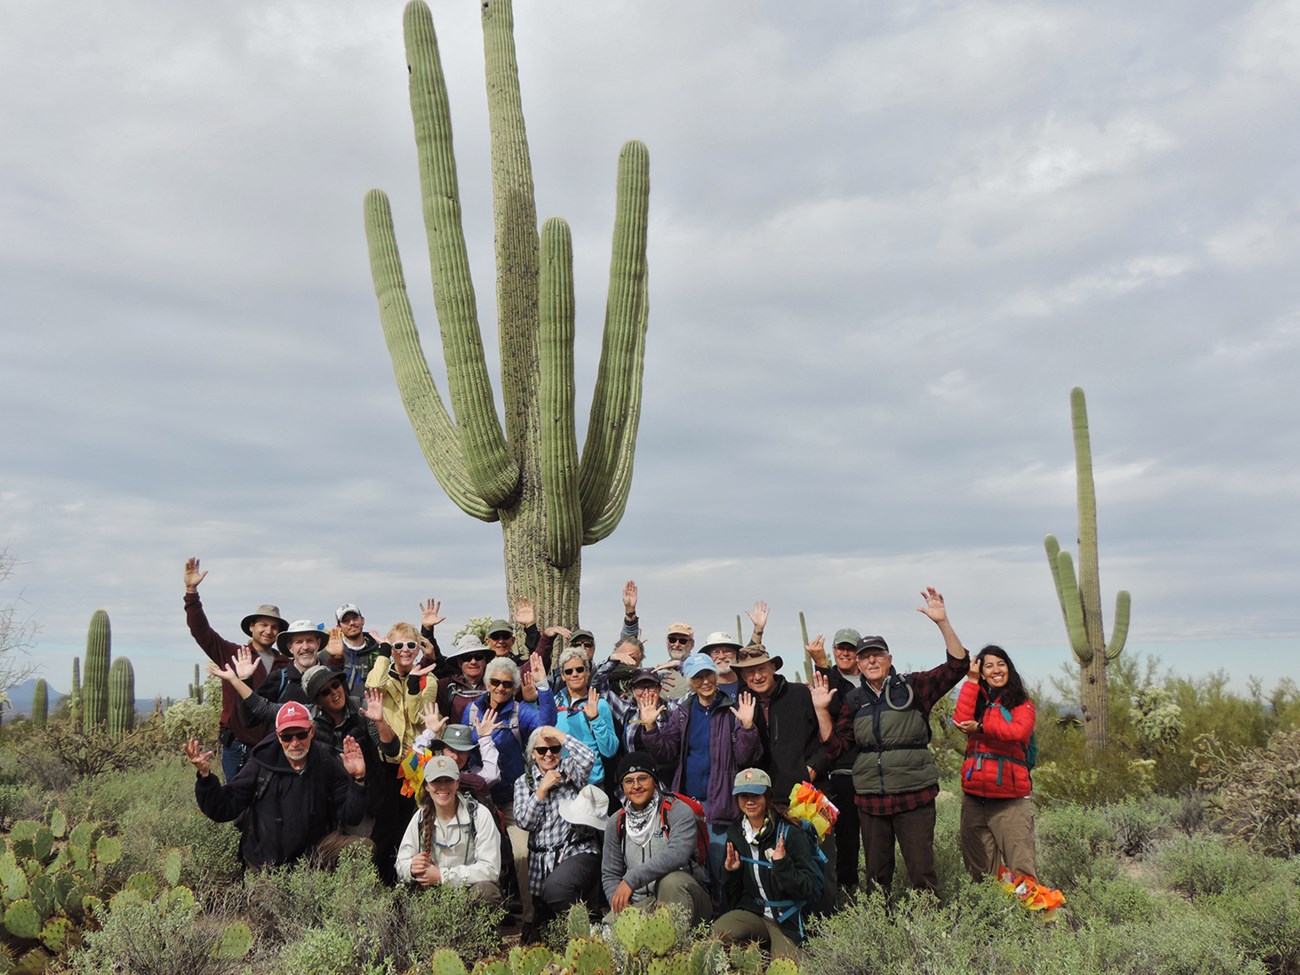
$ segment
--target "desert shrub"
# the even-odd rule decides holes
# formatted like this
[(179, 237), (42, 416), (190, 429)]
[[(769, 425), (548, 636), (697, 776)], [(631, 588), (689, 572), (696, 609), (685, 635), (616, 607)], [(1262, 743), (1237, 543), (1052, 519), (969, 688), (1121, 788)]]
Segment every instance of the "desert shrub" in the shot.
[(1158, 840), (1165, 838), (1172, 831), (1174, 814), (1181, 808), (1178, 800), (1157, 796), (1151, 796), (1141, 800), (1132, 798), (1107, 806), (1101, 810), (1102, 816), (1113, 832), (1118, 851), (1126, 856), (1135, 857), (1141, 856), (1151, 851)]
[(1271, 883), (1255, 884), (1248, 889), (1218, 896), (1209, 904), (1209, 909), (1228, 924), (1236, 940), (1250, 956), (1262, 962), (1269, 972), (1281, 975), (1300, 971), (1300, 893), (1294, 883), (1281, 880)]
[(1208, 752), (1202, 782), (1217, 793), (1216, 809), (1224, 831), (1243, 840), (1253, 848), (1270, 855), (1288, 857), (1300, 854), (1300, 749), (1300, 729), (1276, 733), (1264, 747), (1238, 755), (1222, 750)]
[(218, 736), (221, 698), (219, 693), (201, 703), (189, 698), (176, 701), (166, 708), (162, 719), (164, 732), (171, 743), (181, 744), (195, 738), (204, 742), (215, 742)]
[(1164, 911), (1163, 899), (1130, 877), (1121, 876), (1084, 879), (1069, 889), (1068, 903), (1071, 914), (1089, 923), (1100, 922), (1111, 924), (1129, 923), (1142, 918), (1156, 921)]
[(1060, 806), (1039, 812), (1036, 820), (1039, 878), (1057, 888), (1071, 887), (1086, 879), (1113, 877), (1116, 871), (1116, 848), (1113, 830), (1099, 811), (1079, 806)]
[(1230, 929), (1221, 921), (1188, 909), (1183, 905), (1171, 904), (1169, 912), (1156, 918), (1138, 917), (1121, 924), (1103, 923), (1091, 924), (1070, 935), (1065, 931), (1053, 932), (1038, 960), (1050, 959), (1052, 968), (1073, 973), (1103, 973), (1121, 975), (1266, 975), (1259, 961), (1248, 958), (1240, 946), (1232, 941)]
[(68, 970), (73, 975), (120, 975), (125, 972), (135, 975), (226, 975), (241, 967), (241, 963), (216, 957), (215, 948), (225, 927), (223, 922), (212, 916), (200, 916), (195, 904), (162, 908), (153, 903), (132, 900), (119, 904), (110, 911), (102, 908), (97, 911), (102, 928), (85, 934), (82, 948), (71, 953)]
[(1273, 873), (1272, 867), (1264, 858), (1251, 854), (1248, 850), (1213, 839), (1201, 838), (1182, 838), (1163, 844), (1154, 857), (1165, 885), (1194, 899), (1239, 891)]

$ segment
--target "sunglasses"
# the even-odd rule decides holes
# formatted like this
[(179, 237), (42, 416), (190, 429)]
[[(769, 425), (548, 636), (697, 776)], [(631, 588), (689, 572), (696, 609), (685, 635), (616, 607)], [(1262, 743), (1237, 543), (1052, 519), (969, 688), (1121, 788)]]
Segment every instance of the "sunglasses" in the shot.
[(318, 692), (316, 696), (318, 699), (333, 692), (345, 688), (342, 679), (334, 679), (325, 687)]
[(307, 739), (311, 733), (311, 729), (302, 729), (300, 730), (287, 730), (278, 734), (280, 741), (285, 743), (303, 741)]
[(593, 641), (587, 640), (581, 640), (575, 641), (570, 645), (577, 646), (590, 650), (594, 649), (595, 645)]
[(669, 645), (686, 645), (692, 642), (692, 637), (677, 635), (670, 635), (666, 638)]
[(585, 673), (587, 669), (584, 665), (578, 667), (566, 668), (562, 671), (564, 675), (573, 675)]
[(496, 679), (490, 679), (488, 682), (491, 687), (496, 688), (501, 688), (512, 689), (515, 685), (513, 681)]
[(391, 645), (393, 650), (413, 650), (418, 649), (420, 643), (413, 641), (409, 641), (405, 642), (396, 642)]
[(514, 634), (503, 634), (500, 633), (496, 634), (490, 634), (486, 639), (499, 642), (511, 641), (515, 639)]
[(534, 748), (535, 753), (538, 755), (552, 754), (553, 755), (559, 755), (563, 749), (563, 745), (541, 745)]
[(739, 658), (747, 660), (768, 656), (765, 650), (746, 649), (739, 652)]
[(489, 659), (489, 655), (482, 653), (472, 653), (464, 655), (460, 658), (463, 662), (484, 662)]

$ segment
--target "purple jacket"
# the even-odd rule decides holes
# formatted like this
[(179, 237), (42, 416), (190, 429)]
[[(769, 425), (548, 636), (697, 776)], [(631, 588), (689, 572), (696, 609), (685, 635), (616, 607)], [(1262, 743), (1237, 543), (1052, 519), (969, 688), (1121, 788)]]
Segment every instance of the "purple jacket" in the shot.
[[(756, 725), (748, 729), (741, 726), (731, 709), (733, 699), (719, 690), (715, 706), (710, 714), (709, 756), (710, 768), (707, 795), (703, 801), (707, 821), (712, 824), (726, 825), (735, 822), (739, 816), (732, 792), (735, 775), (740, 768), (753, 766), (761, 758), (762, 748)], [(693, 692), (682, 698), (670, 711), (666, 720), (641, 731), (641, 741), (658, 763), (676, 762), (676, 770), (670, 786), (672, 791), (680, 791), (686, 765), (686, 746), (689, 740), (688, 725), (698, 695)]]

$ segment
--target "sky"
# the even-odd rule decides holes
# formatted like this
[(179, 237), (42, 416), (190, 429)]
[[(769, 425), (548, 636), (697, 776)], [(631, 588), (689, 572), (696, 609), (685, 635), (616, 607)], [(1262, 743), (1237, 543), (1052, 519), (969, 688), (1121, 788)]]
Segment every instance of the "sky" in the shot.
[[(1117, 589), (1133, 593), (1129, 653), (1187, 675), (1287, 677), (1300, 645), (1296, 563), (1300, 548), (1300, 362), (1300, 118), (1300, 2), (902, 2), (897, 4), (519, 0), (515, 32), (539, 217), (565, 216), (574, 232), (580, 444), (599, 351), (619, 146), (634, 137), (650, 147), (650, 315), (636, 472), (625, 517), (614, 535), (584, 551), (582, 625), (613, 638), (624, 580), (635, 578), (652, 661), (672, 620), (724, 631), (759, 598), (772, 606), (767, 643), (796, 669), (801, 609), (813, 633), (849, 626), (887, 636), (900, 669), (938, 664), (943, 640), (916, 610), (924, 585), (937, 586), (966, 645), (1002, 644), (1032, 681), (1059, 674), (1071, 656), (1041, 540), (1053, 532), (1072, 550), (1076, 527), (1069, 389), (1087, 390), (1098, 498), (1102, 607), (1109, 628)], [(398, 1), (291, 0), (208, 4), (11, 1), (0, 37), (0, 307), (4, 344), (0, 540), (19, 561), (0, 598), (39, 625), (29, 661), (61, 691), (95, 608), (111, 615), (114, 653), (134, 660), (138, 695), (182, 695), (199, 659), (182, 615), (182, 564), (195, 555), (210, 573), (200, 590), (214, 626), (229, 637), (258, 603), (277, 602), (287, 617), (326, 620), (348, 600), (381, 632), (436, 595), (453, 631), (465, 618), (506, 612), (500, 529), (462, 515), (434, 482), (403, 411), (380, 329), (362, 226), (362, 195), (373, 186), (388, 191), (432, 374), (446, 391), (424, 242)], [(433, 0), (453, 118), (465, 226), (490, 368), (496, 381), (490, 174), (478, 4)]]

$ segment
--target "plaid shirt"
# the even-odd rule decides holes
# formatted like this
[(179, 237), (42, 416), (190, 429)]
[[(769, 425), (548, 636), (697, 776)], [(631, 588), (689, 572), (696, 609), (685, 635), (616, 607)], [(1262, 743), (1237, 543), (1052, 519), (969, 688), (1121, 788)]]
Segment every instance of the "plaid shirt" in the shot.
[(540, 895), (545, 881), (558, 862), (566, 857), (582, 853), (601, 853), (601, 845), (595, 830), (574, 825), (563, 818), (559, 811), (559, 799), (575, 796), (586, 784), (596, 760), (595, 751), (570, 735), (559, 767), (564, 779), (541, 800), (536, 797), (536, 783), (540, 777), (530, 755), (528, 767), (515, 783), (513, 809), (517, 826), (530, 832), (528, 860), (529, 886), (533, 895)]
[[(956, 658), (948, 655), (944, 663), (930, 670), (907, 675), (914, 693), (913, 705), (928, 715), (933, 706), (961, 681), (969, 669), (969, 657)], [(855, 801), (859, 810), (870, 815), (889, 816), (914, 810), (934, 800), (940, 790), (937, 785), (914, 792), (880, 795), (857, 795)], [(831, 739), (824, 743), (824, 747), (834, 758), (854, 748), (856, 744), (853, 726), (854, 718), (860, 704), (872, 690), (867, 684), (849, 693), (837, 718)], [(895, 673), (891, 667), (890, 676)]]

